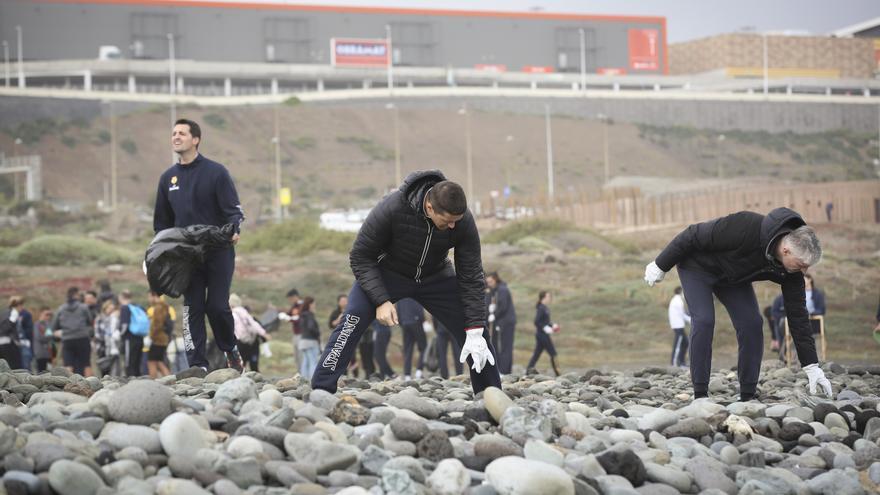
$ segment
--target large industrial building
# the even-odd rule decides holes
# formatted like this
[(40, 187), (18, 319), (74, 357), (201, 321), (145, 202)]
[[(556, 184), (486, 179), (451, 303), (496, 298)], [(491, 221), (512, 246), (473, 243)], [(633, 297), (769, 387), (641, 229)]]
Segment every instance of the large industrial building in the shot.
[(180, 0), (5, 0), (0, 3), (0, 39), (7, 41), (15, 54), (16, 26), (21, 26), (25, 61), (96, 59), (102, 46), (118, 47), (121, 59), (169, 59), (169, 33), (173, 39), (175, 58), (199, 61), (328, 65), (333, 63), (375, 65), (384, 61), (385, 39), (392, 38), (390, 53), (394, 66), (484, 69), (488, 71), (531, 72), (581, 72), (582, 59), (587, 73), (658, 75), (667, 73), (666, 22), (663, 17), (589, 15), (536, 12), (499, 12), (292, 5), (282, 0), (230, 1)]

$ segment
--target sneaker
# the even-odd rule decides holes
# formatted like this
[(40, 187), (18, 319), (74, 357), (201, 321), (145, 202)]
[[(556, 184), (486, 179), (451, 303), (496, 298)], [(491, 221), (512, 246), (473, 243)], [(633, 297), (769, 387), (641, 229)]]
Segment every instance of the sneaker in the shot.
[(405, 375), (404, 377), (404, 381), (410, 381), (412, 379), (410, 375)]
[(417, 369), (414, 376), (417, 380), (422, 378), (423, 374), (421, 369)]
[(236, 345), (232, 350), (225, 353), (227, 361), (227, 367), (235, 370), (243, 374), (244, 362)]
[(175, 375), (177, 380), (182, 380), (188, 378), (205, 378), (207, 374), (207, 368), (199, 366), (194, 366), (187, 369), (183, 370), (179, 372)]

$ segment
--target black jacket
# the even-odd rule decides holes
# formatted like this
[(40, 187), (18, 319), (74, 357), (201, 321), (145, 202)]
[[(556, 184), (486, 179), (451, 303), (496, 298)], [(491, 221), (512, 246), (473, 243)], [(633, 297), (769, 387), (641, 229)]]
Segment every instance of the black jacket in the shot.
[[(424, 212), (424, 198), (433, 185), (446, 179), (439, 170), (418, 171), (409, 175), (399, 189), (387, 195), (370, 213), (361, 228), (350, 253), (350, 265), (359, 284), (377, 307), (391, 299), (382, 279), (380, 269), (389, 270), (420, 283), (432, 276), (456, 275), (457, 279), (466, 328), (485, 326), (486, 308), (484, 298), (485, 283), (482, 266), (479, 234), (472, 214), (468, 209), (453, 229), (439, 231)], [(447, 258), (449, 249), (454, 249), (455, 269)]]
[(730, 286), (762, 280), (768, 280), (781, 285), (785, 309), (800, 361), (803, 366), (818, 362), (807, 309), (804, 278), (801, 272), (789, 273), (774, 257), (776, 247), (782, 236), (805, 224), (801, 216), (788, 208), (777, 208), (765, 216), (754, 212), (744, 211), (690, 226), (675, 237), (660, 254), (655, 261), (660, 269), (668, 271), (677, 265), (686, 270), (694, 270), (719, 276), (721, 284)]
[(545, 304), (539, 303), (536, 307), (536, 313), (534, 321), (535, 328), (537, 333), (544, 333), (544, 328), (547, 326), (552, 326), (551, 318), (549, 309)]
[(311, 311), (305, 311), (300, 314), (300, 318), (302, 323), (302, 332), (300, 336), (301, 339), (320, 341), (320, 329), (314, 315)]
[(495, 302), (496, 306), (495, 311), (496, 321), (496, 325), (512, 324), (515, 325), (516, 319), (516, 315), (510, 291), (506, 283), (502, 282), (495, 287), (492, 298)]
[(193, 225), (211, 225), (220, 227), (226, 224), (233, 224), (235, 232), (240, 232), (240, 226), (244, 219), (244, 215), (233, 180), (224, 166), (198, 154), (194, 161), (186, 165), (175, 164), (163, 173), (159, 181), (154, 213), (154, 229), (156, 233), (172, 227), (187, 227)]

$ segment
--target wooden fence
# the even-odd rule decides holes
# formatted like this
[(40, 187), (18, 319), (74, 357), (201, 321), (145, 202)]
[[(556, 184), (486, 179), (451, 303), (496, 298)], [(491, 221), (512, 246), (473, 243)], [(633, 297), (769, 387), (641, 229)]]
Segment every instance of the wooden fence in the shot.
[(520, 209), (530, 209), (537, 216), (561, 218), (576, 225), (606, 229), (647, 228), (686, 224), (702, 221), (743, 210), (765, 213), (777, 207), (788, 207), (800, 213), (808, 223), (828, 223), (827, 206), (831, 203), (831, 222), (860, 224), (880, 222), (880, 180), (864, 181), (801, 184), (734, 186), (648, 196), (644, 195), (636, 188), (617, 189), (604, 192), (602, 199), (570, 195), (556, 198), (552, 205), (544, 196), (516, 202)]

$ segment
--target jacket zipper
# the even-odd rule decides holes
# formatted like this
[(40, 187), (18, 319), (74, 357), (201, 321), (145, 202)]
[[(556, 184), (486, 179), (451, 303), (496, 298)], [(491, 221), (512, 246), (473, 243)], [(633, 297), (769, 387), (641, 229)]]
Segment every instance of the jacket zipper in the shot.
[(426, 223), (428, 227), (428, 231), (422, 255), (418, 265), (415, 277), (415, 282), (420, 283), (421, 281), (421, 276), (422, 266), (425, 261), (432, 236), (433, 228), (429, 220), (426, 219)]

